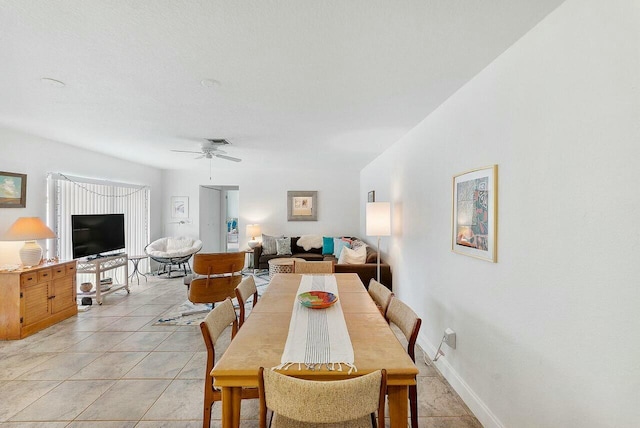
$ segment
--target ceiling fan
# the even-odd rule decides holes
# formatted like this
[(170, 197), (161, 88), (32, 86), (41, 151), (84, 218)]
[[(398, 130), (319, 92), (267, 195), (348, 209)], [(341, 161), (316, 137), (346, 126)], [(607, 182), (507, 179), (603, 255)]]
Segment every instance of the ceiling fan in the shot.
[(215, 157), (235, 162), (241, 162), (242, 159), (226, 155), (226, 152), (219, 149), (220, 147), (231, 144), (227, 140), (223, 139), (207, 139), (207, 142), (202, 143), (200, 152), (195, 151), (175, 150), (170, 150), (174, 152), (199, 154), (195, 159), (203, 159), (201, 158), (211, 159)]

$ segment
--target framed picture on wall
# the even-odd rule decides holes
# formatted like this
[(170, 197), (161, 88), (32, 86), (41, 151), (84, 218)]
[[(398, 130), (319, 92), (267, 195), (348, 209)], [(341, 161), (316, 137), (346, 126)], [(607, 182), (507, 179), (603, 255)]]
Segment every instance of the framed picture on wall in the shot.
[(373, 190), (368, 192), (367, 202), (375, 202), (375, 191)]
[(287, 191), (287, 221), (317, 221), (317, 191)]
[(185, 196), (171, 196), (171, 217), (174, 218), (184, 219), (189, 218), (189, 198)]
[(7, 172), (0, 172), (0, 208), (26, 208), (26, 187), (27, 175), (23, 174)]
[(453, 177), (452, 244), (452, 250), (457, 253), (466, 255), (493, 262), (497, 262), (497, 215), (498, 165), (494, 165), (462, 173)]

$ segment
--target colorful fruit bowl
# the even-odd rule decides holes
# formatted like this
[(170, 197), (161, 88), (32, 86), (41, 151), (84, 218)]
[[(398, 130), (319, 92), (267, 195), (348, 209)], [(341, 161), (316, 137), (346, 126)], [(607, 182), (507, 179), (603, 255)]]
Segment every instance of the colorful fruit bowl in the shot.
[(331, 306), (337, 302), (338, 297), (332, 293), (328, 292), (320, 291), (309, 291), (298, 295), (298, 299), (303, 306), (313, 309), (323, 309)]

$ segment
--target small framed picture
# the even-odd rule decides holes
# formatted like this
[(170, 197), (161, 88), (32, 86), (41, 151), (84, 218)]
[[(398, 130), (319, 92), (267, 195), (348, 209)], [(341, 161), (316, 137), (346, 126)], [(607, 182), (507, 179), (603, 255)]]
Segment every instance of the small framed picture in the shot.
[(184, 196), (171, 196), (171, 217), (174, 218), (184, 219), (189, 218), (189, 201), (188, 197)]
[(368, 192), (367, 202), (375, 202), (375, 191), (373, 190)]
[(0, 208), (26, 208), (26, 187), (27, 175), (23, 174), (7, 172), (0, 172)]
[(498, 165), (487, 166), (460, 174), (453, 177), (452, 243), (452, 250), (457, 253), (497, 263), (497, 215)]
[(317, 221), (317, 191), (287, 191), (287, 221)]

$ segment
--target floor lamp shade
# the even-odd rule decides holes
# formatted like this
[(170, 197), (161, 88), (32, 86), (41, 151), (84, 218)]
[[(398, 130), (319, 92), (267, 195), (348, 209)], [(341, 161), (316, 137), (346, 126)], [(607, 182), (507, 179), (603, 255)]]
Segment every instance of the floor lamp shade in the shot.
[(251, 240), (248, 241), (248, 245), (250, 248), (254, 248), (260, 243), (256, 240), (256, 236), (259, 236), (261, 233), (260, 225), (258, 224), (250, 224), (246, 226), (246, 232), (247, 236), (251, 237)]
[(5, 241), (25, 241), (25, 245), (21, 248), (20, 253), (21, 262), (25, 266), (35, 266), (39, 264), (42, 258), (42, 248), (34, 241), (42, 239), (49, 239), (56, 238), (55, 233), (48, 227), (44, 223), (39, 217), (22, 217), (17, 219), (9, 229), (3, 234), (1, 239)]
[(367, 203), (366, 210), (366, 236), (389, 236), (391, 231), (390, 210), (390, 202), (373, 202)]
[(390, 236), (391, 232), (390, 207), (390, 202), (372, 202), (367, 204), (366, 209), (366, 236), (377, 236), (377, 281), (380, 282), (380, 236)]

